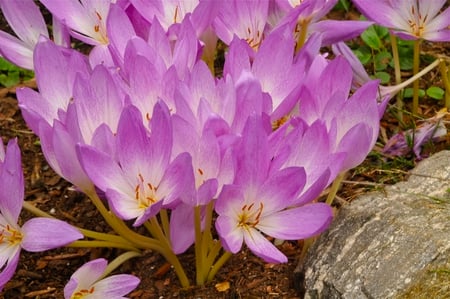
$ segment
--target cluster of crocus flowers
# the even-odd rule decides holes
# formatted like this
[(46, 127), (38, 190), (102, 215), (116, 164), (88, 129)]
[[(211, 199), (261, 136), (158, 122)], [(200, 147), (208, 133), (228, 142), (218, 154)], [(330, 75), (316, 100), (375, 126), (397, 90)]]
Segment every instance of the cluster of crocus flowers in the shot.
[[(268, 262), (286, 262), (287, 258), (267, 237), (285, 240), (295, 240), (313, 237), (325, 230), (332, 219), (332, 207), (315, 199), (340, 173), (361, 163), (375, 143), (384, 106), (377, 103), (377, 81), (367, 82), (351, 95), (352, 71), (350, 64), (342, 57), (331, 60), (319, 53), (322, 46), (358, 34), (371, 23), (362, 22), (352, 28), (335, 23), (332, 34), (324, 24), (314, 25), (337, 1), (305, 1), (283, 12), (276, 23), (272, 1), (174, 1), (170, 3), (140, 0), (93, 3), (68, 0), (70, 9), (63, 9), (54, 1), (42, 1), (66, 27), (70, 35), (94, 46), (88, 56), (59, 45), (42, 35), (34, 48), (33, 63), (39, 91), (24, 88), (17, 91), (19, 106), (28, 125), (40, 138), (43, 153), (53, 169), (89, 197), (115, 232), (113, 236), (82, 231), (85, 236), (97, 238), (97, 242), (79, 241), (76, 246), (92, 244), (126, 249), (139, 253), (143, 248), (158, 251), (173, 265), (183, 286), (189, 286), (189, 281), (176, 256), (195, 244), (198, 285), (212, 279), (217, 271), (232, 254), (239, 252), (244, 244), (256, 255)], [(219, 37), (228, 47), (220, 77), (215, 75), (205, 52)], [(82, 269), (71, 281), (65, 296), (85, 295), (103, 284), (80, 280)], [(308, 18), (308, 31), (298, 48), (296, 30), (299, 19)], [(134, 227), (143, 227), (146, 233), (138, 234)]]

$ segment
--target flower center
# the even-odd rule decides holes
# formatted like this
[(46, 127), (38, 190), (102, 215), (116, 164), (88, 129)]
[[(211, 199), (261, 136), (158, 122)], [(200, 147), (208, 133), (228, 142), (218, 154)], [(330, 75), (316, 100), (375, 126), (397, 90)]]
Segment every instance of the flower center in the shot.
[(157, 201), (156, 190), (157, 192), (157, 187), (156, 187), (150, 183), (145, 182), (144, 177), (140, 174), (138, 174), (138, 179), (139, 181), (135, 188), (135, 198), (138, 202), (139, 204), (139, 208), (144, 209), (148, 208), (150, 206)]
[(248, 36), (245, 40), (250, 46), (251, 47), (256, 50), (258, 49), (261, 43), (264, 38), (264, 34), (260, 34), (262, 33), (258, 30), (255, 31), (257, 32), (252, 31), (252, 29), (248, 27), (247, 28), (247, 36)]
[(422, 37), (423, 33), (425, 30), (425, 24), (427, 20), (428, 16), (429, 15), (422, 16), (422, 15), (417, 7), (413, 5), (412, 7), (411, 5), (411, 17), (408, 21), (411, 31), (415, 36), (419, 38)]
[(94, 31), (100, 35), (96, 37), (97, 41), (98, 41), (103, 44), (108, 44), (109, 42), (107, 35), (105, 26), (101, 15), (99, 12), (95, 11), (96, 16), (98, 20), (98, 21), (94, 26)]
[(3, 243), (9, 243), (10, 247), (21, 243), (23, 236), (21, 232), (13, 228), (7, 224), (6, 226), (2, 226), (2, 228), (0, 234), (0, 244)]
[(73, 294), (70, 299), (80, 299), (84, 298), (89, 295), (94, 293), (95, 290), (94, 287), (91, 287), (89, 290), (85, 289), (78, 291)]
[(256, 227), (259, 223), (260, 219), (263, 209), (264, 206), (262, 202), (260, 202), (258, 207), (253, 203), (249, 205), (244, 205), (241, 209), (241, 213), (238, 218), (239, 219), (238, 224), (238, 226), (247, 229)]

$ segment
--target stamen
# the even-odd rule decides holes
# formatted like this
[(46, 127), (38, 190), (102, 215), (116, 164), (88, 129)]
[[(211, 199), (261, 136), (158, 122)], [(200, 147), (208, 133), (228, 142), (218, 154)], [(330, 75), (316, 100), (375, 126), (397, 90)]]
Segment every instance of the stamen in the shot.
[(179, 8), (178, 5), (175, 7), (174, 19), (173, 23), (177, 23), (178, 11)]

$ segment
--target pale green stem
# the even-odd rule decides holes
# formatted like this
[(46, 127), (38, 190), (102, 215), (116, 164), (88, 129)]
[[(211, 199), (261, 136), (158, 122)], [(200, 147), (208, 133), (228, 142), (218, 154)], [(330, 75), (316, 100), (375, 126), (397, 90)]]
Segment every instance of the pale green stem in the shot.
[(341, 172), (336, 178), (333, 182), (329, 193), (326, 200), (326, 203), (331, 206), (336, 195), (341, 185), (341, 183), (345, 176), (346, 172)]
[[(172, 251), (172, 249), (170, 241), (164, 234), (163, 230), (162, 230), (158, 220), (156, 216), (155, 216), (150, 219), (150, 223), (149, 227), (152, 231), (152, 234), (154, 234), (154, 237), (161, 242), (171, 251)], [(147, 220), (146, 225), (148, 222)]]
[[(210, 201), (206, 206), (205, 210), (205, 224), (203, 232), (201, 233), (200, 246), (200, 252), (201, 262), (197, 271), (201, 277), (201, 281), (204, 283), (208, 276), (208, 274), (212, 264), (217, 256), (218, 252), (216, 252), (216, 244), (213, 240), (211, 231), (214, 206), (214, 201)], [(220, 251), (221, 246), (217, 249)], [(201, 217), (201, 215), (198, 216)]]
[(415, 81), (417, 80), (433, 69), (440, 64), (441, 60), (440, 59), (436, 59), (435, 61), (423, 69), (415, 75), (405, 81), (400, 84), (393, 86), (392, 89), (391, 94), (395, 93), (411, 84)]
[(226, 250), (223, 254), (211, 268), (207, 279), (208, 282), (213, 280), (219, 269), (231, 258), (232, 254), (231, 252), (227, 251)]
[(204, 255), (207, 255), (211, 245), (212, 245), (212, 236), (211, 231), (212, 223), (213, 207), (214, 203), (215, 202), (211, 201), (206, 205), (205, 218), (205, 226), (202, 235), (202, 242), (201, 240), (202, 251)]
[(36, 207), (29, 202), (28, 201), (24, 201), (23, 204), (23, 208), (24, 208), (35, 215), (39, 217), (54, 218), (56, 218), (50, 214), (47, 213)]
[(194, 206), (194, 218), (195, 240), (195, 251), (196, 273), (196, 281), (197, 285), (203, 285), (205, 281), (205, 278), (202, 271), (203, 267), (203, 259), (206, 253), (203, 250), (202, 242), (203, 236), (201, 229), (201, 206)]
[(80, 231), (85, 237), (104, 241), (108, 241), (118, 243), (129, 243), (127, 240), (120, 236), (106, 233), (102, 233), (85, 229), (78, 228)]
[(157, 216), (150, 218), (150, 222), (148, 221), (144, 224), (149, 231), (153, 234), (155, 238), (159, 240), (163, 250), (159, 252), (164, 256), (167, 261), (173, 266), (182, 287), (187, 288), (190, 284), (183, 267), (180, 262), (178, 258), (174, 253), (171, 247), (170, 240), (167, 239), (162, 230), (156, 217)]
[(166, 209), (162, 209), (159, 214), (160, 214), (162, 227), (164, 232), (164, 234), (169, 241), (170, 239), (170, 225), (168, 213)]
[(129, 259), (141, 256), (142, 255), (138, 252), (134, 251), (128, 251), (115, 258), (115, 259), (108, 264), (104, 272), (100, 278), (98, 279), (100, 280), (107, 276), (111, 273), (118, 267)]
[(220, 241), (216, 240), (211, 243), (213, 244), (211, 247), (204, 264), (204, 270), (203, 268), (204, 273), (209, 273), (210, 270), (219, 253), (222, 248), (222, 245)]
[(449, 70), (448, 69), (445, 61), (443, 59), (440, 63), (440, 70), (442, 78), (443, 83), (445, 88), (445, 107), (448, 109), (450, 109), (450, 79), (448, 75)]
[[(420, 51), (421, 39), (416, 39), (418, 40), (414, 40), (414, 44), (413, 63), (413, 75), (415, 75), (419, 72), (420, 60)], [(419, 106), (419, 80), (415, 80), (413, 84), (413, 94), (412, 113), (413, 115), (417, 115)]]
[(87, 194), (93, 203), (99, 211), (105, 220), (112, 229), (119, 235), (135, 246), (142, 249), (143, 248), (153, 249), (159, 252), (162, 248), (160, 242), (152, 238), (146, 237), (137, 233), (129, 228), (123, 221), (106, 209), (101, 200), (95, 192), (91, 192), (90, 194)]
[[(395, 82), (398, 86), (401, 82), (401, 74), (400, 63), (399, 54), (398, 50), (397, 39), (395, 35), (391, 33), (390, 36), (392, 51), (394, 66), (395, 78)], [(402, 93), (398, 93), (396, 99), (397, 106), (398, 112), (398, 116), (399, 120), (403, 120), (403, 95)]]
[(136, 248), (126, 243), (122, 243), (98, 240), (78, 240), (66, 246), (66, 247), (81, 248), (97, 248), (101, 247), (106, 248), (115, 248), (138, 252), (139, 250)]
[(301, 261), (303, 261), (306, 256), (307, 252), (314, 242), (316, 238), (317, 237), (309, 237), (311, 238), (304, 239), (303, 242), (302, 250), (300, 254), (299, 259)]

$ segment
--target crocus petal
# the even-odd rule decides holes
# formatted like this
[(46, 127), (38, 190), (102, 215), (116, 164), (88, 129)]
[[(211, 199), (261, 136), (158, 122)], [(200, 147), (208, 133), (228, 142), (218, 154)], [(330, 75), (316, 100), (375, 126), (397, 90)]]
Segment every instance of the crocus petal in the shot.
[(193, 244), (195, 239), (194, 216), (194, 207), (183, 203), (180, 203), (175, 209), (171, 210), (170, 223), (170, 237), (172, 249), (175, 254), (180, 254), (184, 252)]
[(285, 263), (288, 261), (286, 256), (280, 251), (264, 236), (258, 231), (255, 229), (251, 228), (244, 231), (244, 240), (249, 249), (256, 255), (260, 257), (265, 261), (269, 263)]
[(38, 7), (34, 1), (20, 0), (11, 1), (7, 0), (1, 0), (0, 5), (1, 11), (13, 30), (22, 41), (23, 41), (31, 48), (37, 43), (40, 35), (48, 37), (48, 31), (43, 17)]
[(226, 216), (219, 216), (216, 221), (215, 224), (218, 234), (219, 232), (220, 239), (225, 250), (229, 251), (233, 253), (237, 253), (241, 249), (244, 237), (243, 230), (238, 227), (236, 219)]
[(20, 255), (20, 250), (17, 250), (13, 256), (9, 258), (7, 265), (3, 268), (0, 274), (0, 293), (3, 289), (3, 288), (6, 284), (13, 276), (16, 270), (19, 261)]
[(83, 238), (83, 234), (77, 229), (65, 222), (60, 220), (40, 217), (36, 218), (33, 218), (27, 221), (22, 227), (22, 232), (24, 236), (21, 244), (23, 249), (32, 252), (38, 252), (61, 247)]
[(322, 35), (322, 45), (325, 46), (330, 45), (335, 43), (349, 40), (358, 36), (374, 22), (362, 21), (325, 20), (315, 23), (311, 24), (308, 29), (314, 32), (320, 32)]
[(96, 299), (103, 299), (107, 298), (112, 299), (120, 299), (125, 297), (122, 297), (135, 289), (140, 282), (140, 279), (132, 275), (124, 274), (120, 274), (118, 275), (114, 275), (101, 280), (94, 284), (95, 290), (92, 297), (90, 295), (89, 298)]
[(139, 206), (138, 201), (134, 199), (134, 194), (125, 194), (113, 189), (107, 189), (105, 193), (108, 200), (109, 205), (112, 211), (120, 218), (126, 220), (134, 219), (143, 215), (145, 210)]
[(71, 277), (69, 281), (66, 285), (64, 289), (64, 294), (65, 298), (71, 298), (72, 294), (78, 289), (89, 289), (93, 283), (101, 277), (105, 270), (107, 266), (107, 260), (100, 258), (88, 262), (83, 265), (74, 272)]
[(0, 54), (6, 59), (18, 66), (27, 69), (32, 70), (34, 69), (33, 62), (33, 49), (20, 40), (0, 30)]
[(16, 224), (22, 207), (24, 196), (24, 180), (21, 162), (21, 156), (19, 147), (16, 139), (11, 139), (8, 143), (5, 155), (3, 161), (0, 161), (0, 213), (5, 217), (7, 222)]
[(258, 195), (255, 197), (264, 202), (264, 210), (273, 211), (279, 210), (289, 206), (304, 186), (306, 178), (306, 174), (303, 168), (297, 167), (289, 167), (274, 173), (266, 180), (259, 190)]
[(333, 214), (331, 207), (329, 205), (322, 203), (316, 203), (303, 206), (297, 208), (289, 209), (264, 217), (258, 225), (258, 228), (266, 234), (279, 239), (288, 240), (294, 240), (305, 239), (317, 235), (326, 229), (332, 220)]
[(130, 189), (130, 184), (125, 179), (122, 170), (112, 157), (100, 151), (93, 147), (85, 145), (77, 145), (77, 155), (83, 168), (87, 174), (92, 180), (95, 185), (103, 191), (105, 191), (113, 186), (119, 190), (126, 190)]
[(172, 163), (168, 166), (160, 183), (157, 193), (159, 197), (164, 199), (164, 204), (167, 205), (171, 204), (174, 201), (181, 197), (185, 197), (189, 198), (192, 197), (195, 190), (195, 180), (192, 167), (192, 160), (190, 154), (185, 152), (177, 156)]

